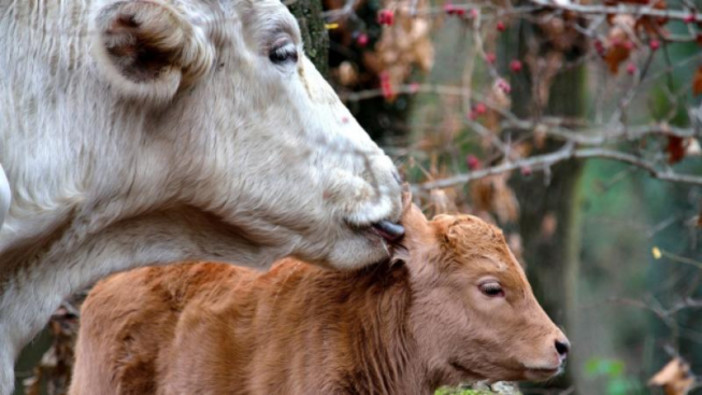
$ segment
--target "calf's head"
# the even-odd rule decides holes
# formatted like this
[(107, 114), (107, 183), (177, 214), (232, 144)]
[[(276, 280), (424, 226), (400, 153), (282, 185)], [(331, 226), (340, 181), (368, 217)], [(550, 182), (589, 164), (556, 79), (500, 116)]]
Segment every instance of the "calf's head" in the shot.
[(305, 55), (297, 21), (279, 0), (157, 0), (137, 1), (97, 0), (95, 5), (92, 48), (98, 72), (119, 106), (129, 109), (129, 117), (143, 120), (144, 135), (139, 137), (146, 145), (176, 147), (157, 152), (167, 164), (169, 189), (174, 191), (168, 202), (180, 201), (215, 214), (257, 243), (275, 245), (287, 244), (285, 252), (312, 262), (348, 269), (380, 260), (387, 254), (383, 239), (396, 237), (403, 229), (387, 225), (374, 230), (374, 225), (397, 222), (400, 215), (400, 187), (393, 163), (366, 134)]
[(536, 300), (522, 268), (509, 249), (500, 230), (476, 217), (468, 215), (455, 216), (439, 215), (429, 222), (415, 205), (405, 210), (403, 221), (407, 234), (403, 243), (407, 249), (396, 252), (394, 260), (408, 267), (415, 291), (410, 320), (422, 353), (429, 362), (428, 370), (438, 373), (441, 381), (447, 383), (468, 380), (543, 380), (555, 375), (562, 369), (570, 344), (562, 332), (548, 317)]

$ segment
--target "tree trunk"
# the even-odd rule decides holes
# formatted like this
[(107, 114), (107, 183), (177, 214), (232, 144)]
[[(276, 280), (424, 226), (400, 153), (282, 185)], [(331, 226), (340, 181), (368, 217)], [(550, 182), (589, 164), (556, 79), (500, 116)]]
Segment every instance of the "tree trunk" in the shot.
[(325, 78), (328, 76), (328, 58), (329, 36), (325, 26), (325, 21), (321, 16), (323, 11), (322, 0), (297, 0), (288, 6), (288, 7), (298, 21), (300, 27), (306, 54)]
[[(545, 173), (537, 173), (530, 177), (514, 177), (513, 181), (521, 209), (520, 228), (529, 278), (538, 299), (555, 322), (564, 327), (566, 333), (576, 348), (571, 354), (566, 374), (548, 382), (548, 387), (566, 388), (574, 384), (577, 392), (577, 373), (583, 361), (573, 360), (577, 355), (577, 291), (581, 243), (580, 200), (579, 186), (583, 168), (581, 161), (572, 160), (558, 164)], [(561, 70), (549, 90), (549, 100), (543, 111), (545, 115), (576, 119), (583, 116), (585, 93), (585, 70), (582, 65), (565, 71)], [(514, 110), (518, 116), (533, 119), (538, 117), (534, 104), (532, 81), (526, 72), (511, 86), (515, 87), (513, 96)], [(525, 48), (535, 40), (543, 40), (536, 27), (524, 21), (517, 39), (504, 45)], [(547, 140), (543, 148), (535, 150), (532, 154), (553, 151), (564, 143)], [(579, 55), (579, 48), (575, 47), (570, 52), (562, 55), (571, 61)], [(539, 57), (551, 50), (545, 42), (539, 50)], [(511, 47), (510, 53), (515, 53), (517, 48)]]

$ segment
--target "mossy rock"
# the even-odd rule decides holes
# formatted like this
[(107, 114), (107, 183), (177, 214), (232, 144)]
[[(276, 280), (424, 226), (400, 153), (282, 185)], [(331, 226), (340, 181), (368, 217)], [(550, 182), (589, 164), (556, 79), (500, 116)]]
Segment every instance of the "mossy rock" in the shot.
[(479, 390), (459, 388), (442, 387), (433, 394), (436, 395), (491, 395), (495, 394), (494, 392)]
[(489, 386), (484, 383), (480, 383), (470, 386), (466, 385), (457, 387), (443, 387), (436, 391), (434, 395), (522, 395), (515, 383), (505, 382), (496, 382)]

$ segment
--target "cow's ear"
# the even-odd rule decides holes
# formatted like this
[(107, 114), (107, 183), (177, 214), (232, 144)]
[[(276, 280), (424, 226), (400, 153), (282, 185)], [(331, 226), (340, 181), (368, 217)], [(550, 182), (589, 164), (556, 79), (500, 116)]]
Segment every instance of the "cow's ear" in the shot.
[(100, 67), (115, 90), (126, 96), (139, 99), (147, 99), (159, 102), (170, 100), (178, 90), (192, 84), (211, 69), (214, 58), (214, 50), (201, 28), (194, 26), (181, 15), (179, 11), (170, 5), (158, 0), (147, 1), (119, 1), (100, 9), (95, 19), (97, 35), (94, 44), (94, 52)]

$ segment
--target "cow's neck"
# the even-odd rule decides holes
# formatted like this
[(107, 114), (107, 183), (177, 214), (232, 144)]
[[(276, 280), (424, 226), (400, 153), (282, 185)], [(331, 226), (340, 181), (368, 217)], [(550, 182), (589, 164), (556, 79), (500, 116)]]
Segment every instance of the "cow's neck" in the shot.
[[(193, 208), (178, 207), (172, 211), (167, 210), (148, 213), (119, 221), (102, 228), (100, 232), (92, 235), (85, 235), (76, 241), (74, 219), (56, 229), (48, 239), (39, 241), (36, 245), (27, 244), (4, 253), (0, 258), (4, 268), (17, 270), (8, 275), (4, 272), (0, 279), (10, 278), (14, 281), (0, 283), (0, 345), (24, 344), (43, 326), (64, 298), (112, 272), (126, 270), (136, 267), (159, 264), (204, 257), (220, 260), (228, 259), (246, 264), (264, 264), (284, 255), (283, 251), (272, 248), (264, 248), (239, 234), (236, 230), (219, 223), (216, 217)], [(0, 357), (15, 357), (19, 350), (1, 350)], [(206, 244), (199, 239), (208, 239)]]

